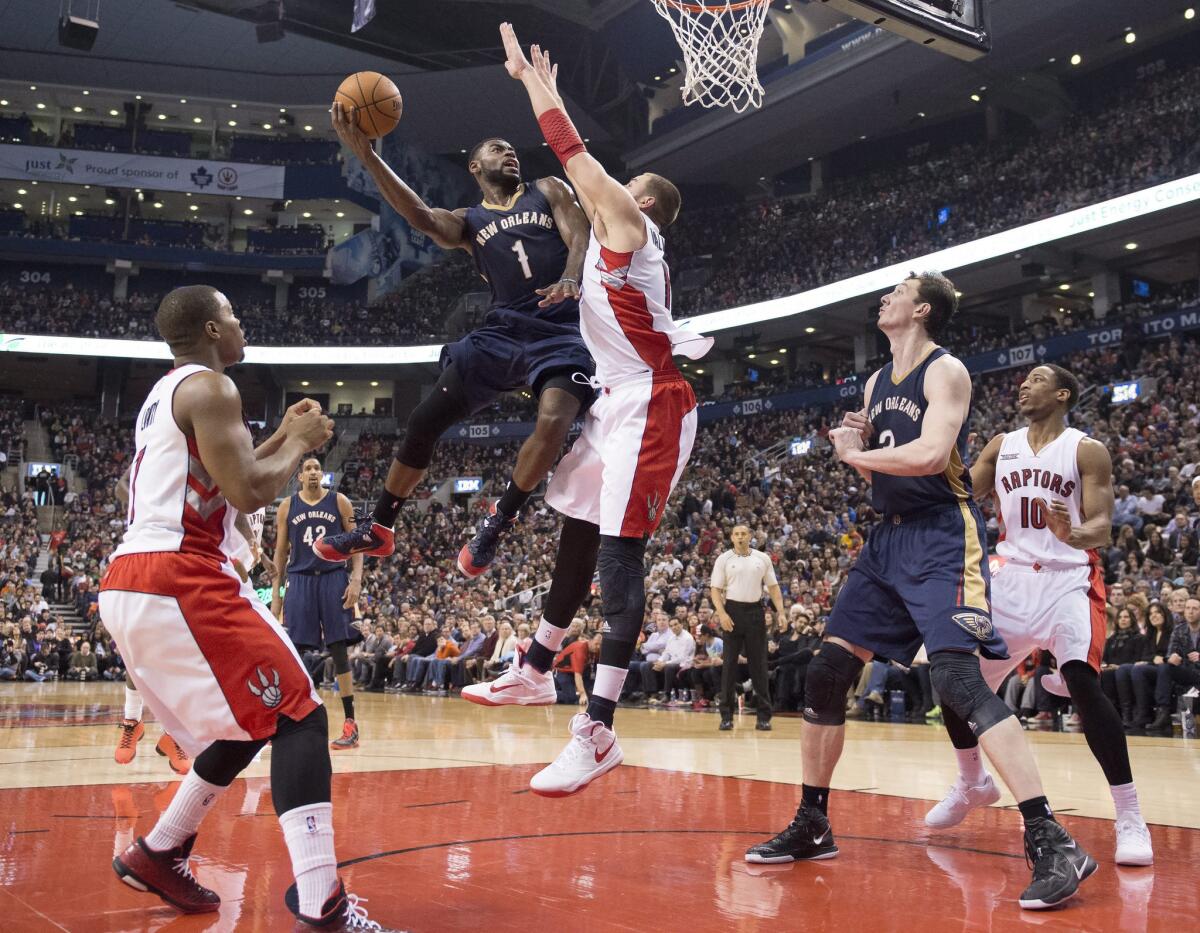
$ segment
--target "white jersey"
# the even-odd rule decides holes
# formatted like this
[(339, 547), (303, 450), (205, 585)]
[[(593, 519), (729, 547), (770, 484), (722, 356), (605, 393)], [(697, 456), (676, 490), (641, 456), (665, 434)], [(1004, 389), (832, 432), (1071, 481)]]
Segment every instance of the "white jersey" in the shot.
[(153, 386), (139, 413), (135, 433), (135, 452), (130, 473), (127, 529), (112, 558), (129, 554), (155, 552), (204, 553), (223, 562), (233, 551), (233, 539), (241, 537), (234, 527), (235, 513), (201, 462), (194, 438), (187, 437), (177, 425), (172, 408), (175, 391), (184, 380), (209, 368), (198, 364), (190, 364), (171, 370)]
[[(226, 555), (235, 560), (247, 571), (252, 567), (254, 560), (251, 544), (236, 528), (236, 517), (241, 514), (231, 504), (228, 509), (233, 513), (235, 524), (235, 533), (226, 539)], [(265, 507), (250, 513), (244, 513), (252, 535), (254, 548), (261, 550), (261, 544), (266, 512)]]
[(584, 264), (580, 304), (580, 327), (582, 336), (596, 364), (596, 376), (601, 384), (610, 385), (628, 377), (648, 373), (662, 374), (679, 373), (672, 359), (673, 352), (695, 359), (705, 356), (714, 340), (679, 327), (672, 321), (669, 272), (664, 255), (664, 241), (656, 225), (643, 215), (647, 229), (647, 241), (640, 249), (629, 252), (617, 252), (600, 245), (593, 228)]
[(996, 552), (1007, 560), (1029, 565), (1060, 566), (1082, 566), (1100, 560), (1096, 551), (1076, 549), (1061, 541), (1047, 528), (1045, 510), (1037, 500), (1057, 499), (1066, 503), (1073, 525), (1082, 523), (1082, 492), (1077, 460), (1078, 447), (1085, 434), (1078, 429), (1066, 428), (1061, 435), (1034, 454), (1028, 443), (1028, 427), (1004, 435), (996, 465), (995, 492), (1003, 524), (1003, 533)]

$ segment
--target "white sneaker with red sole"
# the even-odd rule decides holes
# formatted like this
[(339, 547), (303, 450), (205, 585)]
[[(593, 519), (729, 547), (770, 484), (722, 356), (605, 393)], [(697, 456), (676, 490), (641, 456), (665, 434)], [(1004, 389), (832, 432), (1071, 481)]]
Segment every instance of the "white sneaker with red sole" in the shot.
[(530, 782), (530, 789), (534, 794), (545, 797), (566, 797), (583, 790), (592, 782), (622, 763), (623, 753), (618, 744), (613, 730), (592, 719), (584, 712), (573, 717), (570, 723), (572, 738), (556, 759), (535, 775)]
[(514, 660), (503, 674), (492, 682), (475, 684), (464, 687), (461, 692), (463, 698), (474, 703), (490, 707), (508, 705), (538, 706), (552, 705), (556, 702), (557, 696), (552, 676), (549, 672), (543, 673), (525, 663), (525, 653), (519, 649)]

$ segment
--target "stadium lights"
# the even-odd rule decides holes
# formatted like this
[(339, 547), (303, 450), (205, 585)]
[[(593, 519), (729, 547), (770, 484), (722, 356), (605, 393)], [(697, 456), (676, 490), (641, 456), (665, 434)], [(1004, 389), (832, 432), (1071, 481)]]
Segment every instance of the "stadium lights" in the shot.
[(1138, 249), (1138, 244), (1135, 242), (1127, 242), (1125, 245), (1125, 249), (1131, 251)]
[(85, 96), (90, 96), (90, 91), (86, 89), (82, 91), (82, 95)]
[(30, 91), (35, 91), (37, 90), (37, 86), (35, 85), (30, 85), (29, 88)]
[(1081, 64), (1082, 60), (1082, 55), (1076, 53), (1071, 56), (1070, 61), (1071, 66), (1077, 66)]
[(20, 203), (14, 202), (12, 205), (13, 208), (18, 210), (22, 209), (23, 205)]
[(969, 96), (972, 101), (977, 103), (981, 101), (981, 96), (977, 93), (973, 93)]
[(781, 348), (778, 352), (781, 354), (785, 354), (788, 352), (786, 348)]
[(311, 218), (312, 216), (311, 212), (306, 211), (302, 213), (302, 217), (308, 219), (306, 218)]
[(110, 198), (106, 198), (104, 202), (106, 206), (112, 206), (116, 203), (114, 199)]
[(370, 384), (371, 387), (377, 387), (379, 386), (379, 382), (377, 381), (371, 381)]
[(189, 210), (195, 212), (193, 211), (198, 211), (198, 205), (192, 204), (190, 205), (189, 206)]
[(83, 108), (77, 105), (72, 107), (72, 109), (74, 113), (81, 113), (83, 112)]
[(249, 208), (247, 208), (243, 210), (243, 214), (246, 216), (252, 216), (253, 214), (253, 210)]
[(804, 328), (804, 332), (807, 334), (815, 333), (816, 328), (812, 326), (808, 326)]
[(1131, 45), (1135, 43), (1137, 38), (1135, 33), (1131, 30), (1126, 33), (1124, 39), (1125, 43)]
[(19, 188), (17, 191), (18, 195), (23, 195), (21, 196), (28, 194), (27, 189), (23, 188)]
[(157, 119), (162, 120), (166, 120), (168, 116), (164, 113), (160, 113), (158, 114), (157, 115)]
[(8, 106), (10, 102), (6, 99), (0, 99), (0, 106)]
[(138, 94), (136, 96), (135, 94), (135, 99), (140, 101), (141, 99), (142, 101), (142, 95)]
[(109, 115), (115, 117), (119, 115), (119, 111), (115, 109), (110, 109), (109, 111)]
[(1095, 292), (1093, 291), (1089, 291), (1088, 294), (1088, 298), (1095, 298)]
[(152, 202), (155, 209), (162, 209), (164, 205), (159, 201)]
[(306, 124), (303, 128), (305, 132), (310, 132), (313, 130), (313, 126), (308, 124)]
[(71, 195), (72, 196), (68, 196), (67, 200), (72, 203), (77, 202), (78, 199), (77, 196)]
[(238, 105), (237, 103), (231, 103), (230, 106), (231, 109), (237, 109)]
[(44, 103), (38, 102), (36, 105), (36, 109), (41, 110), (42, 110), (46, 109), (46, 105)]
[(179, 101), (180, 104), (185, 104), (187, 103), (187, 99), (185, 98), (180, 98)]
[(193, 118), (193, 123), (195, 124), (199, 124), (203, 122), (203, 118), (199, 116), (197, 116)]
[(755, 353), (751, 353), (747, 355), (748, 359), (752, 360), (756, 358), (756, 354)]
[(285, 107), (280, 107), (278, 111), (282, 114), (286, 113), (287, 111)]
[(229, 120), (227, 124), (230, 127), (234, 127), (238, 126), (237, 121), (231, 120)]
[(302, 380), (299, 384), (303, 387), (308, 387), (310, 383), (306, 380)]
[(1069, 283), (1063, 283), (1058, 286), (1060, 290), (1065, 291), (1069, 291), (1070, 287)]
[(1190, 7), (1185, 10), (1184, 15), (1185, 20), (1189, 21), (1194, 19), (1196, 14), (1195, 9)]
[(769, 361), (771, 365), (778, 365), (780, 361), (776, 358), (774, 358)]
[(272, 124), (268, 123), (264, 123), (263, 122), (262, 127), (264, 130), (268, 130), (272, 129)]
[(344, 385), (344, 381), (339, 380), (335, 382), (335, 386), (339, 387), (343, 387)]
[(694, 371), (699, 375), (703, 375), (704, 373), (704, 369), (702, 368), (698, 368)]
[(344, 212), (340, 211), (336, 213), (336, 217), (341, 218), (345, 216)]

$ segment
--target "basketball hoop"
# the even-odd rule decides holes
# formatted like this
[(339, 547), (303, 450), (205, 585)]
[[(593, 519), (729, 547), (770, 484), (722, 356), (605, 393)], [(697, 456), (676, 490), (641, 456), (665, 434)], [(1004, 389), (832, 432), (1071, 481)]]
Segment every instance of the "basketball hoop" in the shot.
[(762, 105), (763, 89), (757, 75), (758, 46), (771, 0), (750, 0), (697, 3), (680, 0), (652, 0), (657, 12), (669, 22), (684, 56), (683, 104), (698, 103), (705, 107), (728, 106), (737, 112)]

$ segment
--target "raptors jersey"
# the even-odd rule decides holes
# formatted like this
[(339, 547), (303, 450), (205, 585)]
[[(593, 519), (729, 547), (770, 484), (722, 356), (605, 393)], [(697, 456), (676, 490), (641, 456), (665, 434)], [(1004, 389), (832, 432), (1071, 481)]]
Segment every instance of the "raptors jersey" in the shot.
[(198, 364), (188, 364), (170, 371), (153, 386), (139, 413), (135, 433), (135, 452), (129, 479), (128, 527), (113, 557), (146, 552), (178, 552), (204, 554), (223, 562), (232, 551), (231, 539), (238, 535), (234, 527), (235, 513), (200, 460), (195, 440), (185, 435), (175, 421), (172, 405), (175, 391), (185, 379), (210, 369)]
[(622, 378), (645, 373), (678, 373), (672, 359), (675, 352), (696, 360), (705, 355), (713, 344), (713, 339), (679, 327), (672, 321), (669, 272), (665, 260), (663, 239), (656, 225), (643, 215), (647, 230), (647, 241), (639, 250), (619, 252), (601, 246), (593, 230), (584, 264), (580, 304), (580, 331), (596, 363), (596, 378), (606, 385)]
[[(251, 542), (246, 539), (244, 535), (237, 531), (235, 525), (235, 533), (230, 537), (226, 539), (226, 552), (229, 557), (241, 564), (243, 569), (249, 570), (254, 562), (253, 552), (251, 548)], [(254, 512), (244, 513), (251, 531), (254, 548), (261, 549), (261, 545), (266, 512), (265, 508), (260, 508)], [(235, 523), (238, 513), (232, 506), (228, 506), (234, 517)]]
[(1034, 455), (1028, 443), (1028, 427), (1004, 435), (996, 464), (995, 493), (1003, 526), (1003, 533), (996, 552), (1008, 560), (1030, 565), (1059, 566), (1080, 566), (1099, 561), (1097, 551), (1073, 548), (1060, 540), (1047, 528), (1045, 509), (1039, 501), (1061, 500), (1066, 503), (1073, 525), (1083, 522), (1081, 485), (1077, 462), (1077, 448), (1085, 435), (1079, 429), (1069, 428)]

